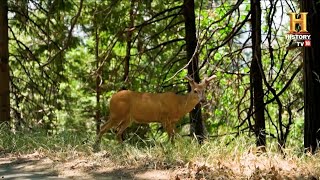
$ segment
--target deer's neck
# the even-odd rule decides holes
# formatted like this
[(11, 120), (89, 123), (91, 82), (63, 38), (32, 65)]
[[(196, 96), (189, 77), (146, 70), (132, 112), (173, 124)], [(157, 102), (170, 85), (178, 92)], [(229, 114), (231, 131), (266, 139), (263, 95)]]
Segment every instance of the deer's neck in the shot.
[(183, 115), (190, 112), (199, 102), (199, 98), (198, 98), (197, 94), (193, 94), (189, 93), (181, 97), (180, 111)]

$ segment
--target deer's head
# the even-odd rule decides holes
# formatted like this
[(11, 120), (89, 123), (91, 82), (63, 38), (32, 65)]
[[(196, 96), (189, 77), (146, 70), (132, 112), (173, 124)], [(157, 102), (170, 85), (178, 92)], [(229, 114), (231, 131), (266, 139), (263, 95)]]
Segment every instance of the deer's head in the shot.
[(214, 79), (217, 76), (213, 75), (212, 76), (208, 78), (204, 78), (200, 83), (196, 83), (191, 77), (187, 76), (186, 75), (186, 79), (190, 80), (189, 81), (190, 87), (191, 85), (191, 90), (190, 94), (191, 94), (198, 97), (198, 102), (203, 103), (204, 103), (206, 99), (205, 98), (205, 94), (204, 92), (206, 88), (210, 81)]

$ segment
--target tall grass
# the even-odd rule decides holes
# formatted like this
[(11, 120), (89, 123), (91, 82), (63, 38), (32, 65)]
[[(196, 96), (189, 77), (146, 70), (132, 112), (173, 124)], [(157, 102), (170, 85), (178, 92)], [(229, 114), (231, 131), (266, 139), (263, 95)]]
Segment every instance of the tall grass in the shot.
[(51, 135), (49, 135), (44, 129), (38, 128), (40, 129), (25, 130), (13, 132), (5, 125), (1, 125), (0, 128), (0, 148), (2, 152), (9, 153), (31, 153), (37, 150), (41, 150), (59, 152), (67, 152), (71, 150), (88, 151), (88, 146), (89, 138), (93, 136), (80, 131), (65, 131)]
[[(286, 175), (279, 177), (286, 178), (293, 174), (293, 177), (302, 178), (310, 176), (320, 178), (320, 154), (310, 155), (301, 153), (301, 148), (295, 147), (284, 149), (285, 156), (277, 151), (277, 143), (268, 144), (267, 152), (263, 153), (258, 150), (254, 145), (254, 139), (250, 138), (245, 135), (240, 136), (230, 142), (231, 137), (227, 136), (209, 140), (200, 146), (193, 138), (187, 138), (177, 137), (174, 145), (164, 140), (139, 140), (135, 142), (127, 141), (121, 144), (112, 139), (104, 138), (101, 145), (103, 156), (98, 156), (94, 153), (92, 148), (95, 138), (95, 134), (82, 131), (64, 131), (49, 136), (43, 129), (38, 129), (19, 131), (15, 133), (11, 132), (6, 126), (1, 126), (0, 131), (0, 151), (2, 155), (20, 153), (24, 154), (39, 151), (45, 154), (49, 157), (64, 159), (76, 158), (82, 156), (90, 160), (103, 164), (106, 158), (118, 165), (125, 166), (144, 166), (150, 168), (179, 169), (190, 169), (186, 172), (191, 173), (190, 167), (198, 173), (200, 167), (206, 167), (208, 174), (215, 172), (229, 172), (228, 178), (247, 178), (253, 176), (269, 178), (268, 173), (273, 175), (280, 174)], [(266, 176), (259, 176), (265, 172)]]

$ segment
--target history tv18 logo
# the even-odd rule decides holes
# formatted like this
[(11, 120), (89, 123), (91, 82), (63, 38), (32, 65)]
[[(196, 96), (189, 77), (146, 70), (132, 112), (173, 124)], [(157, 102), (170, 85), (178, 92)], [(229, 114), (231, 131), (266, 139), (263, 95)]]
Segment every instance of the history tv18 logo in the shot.
[(290, 40), (294, 40), (294, 41), (298, 47), (310, 47), (311, 45), (311, 35), (307, 30), (307, 12), (300, 12), (299, 17), (297, 15), (299, 14), (295, 13), (288, 13), (288, 14), (290, 18), (290, 30), (286, 36), (286, 38)]

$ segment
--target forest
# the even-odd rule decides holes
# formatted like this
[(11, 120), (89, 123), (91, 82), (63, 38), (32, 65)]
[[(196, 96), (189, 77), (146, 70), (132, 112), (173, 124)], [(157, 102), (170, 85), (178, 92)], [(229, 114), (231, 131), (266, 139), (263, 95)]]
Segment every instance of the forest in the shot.
[(320, 0), (183, 0), (179, 1), (165, 0), (133, 0), (129, 1), (111, 0), (0, 0), (0, 176), (4, 179), (46, 179), (50, 178), (103, 179), (314, 179), (320, 179), (320, 78)]

